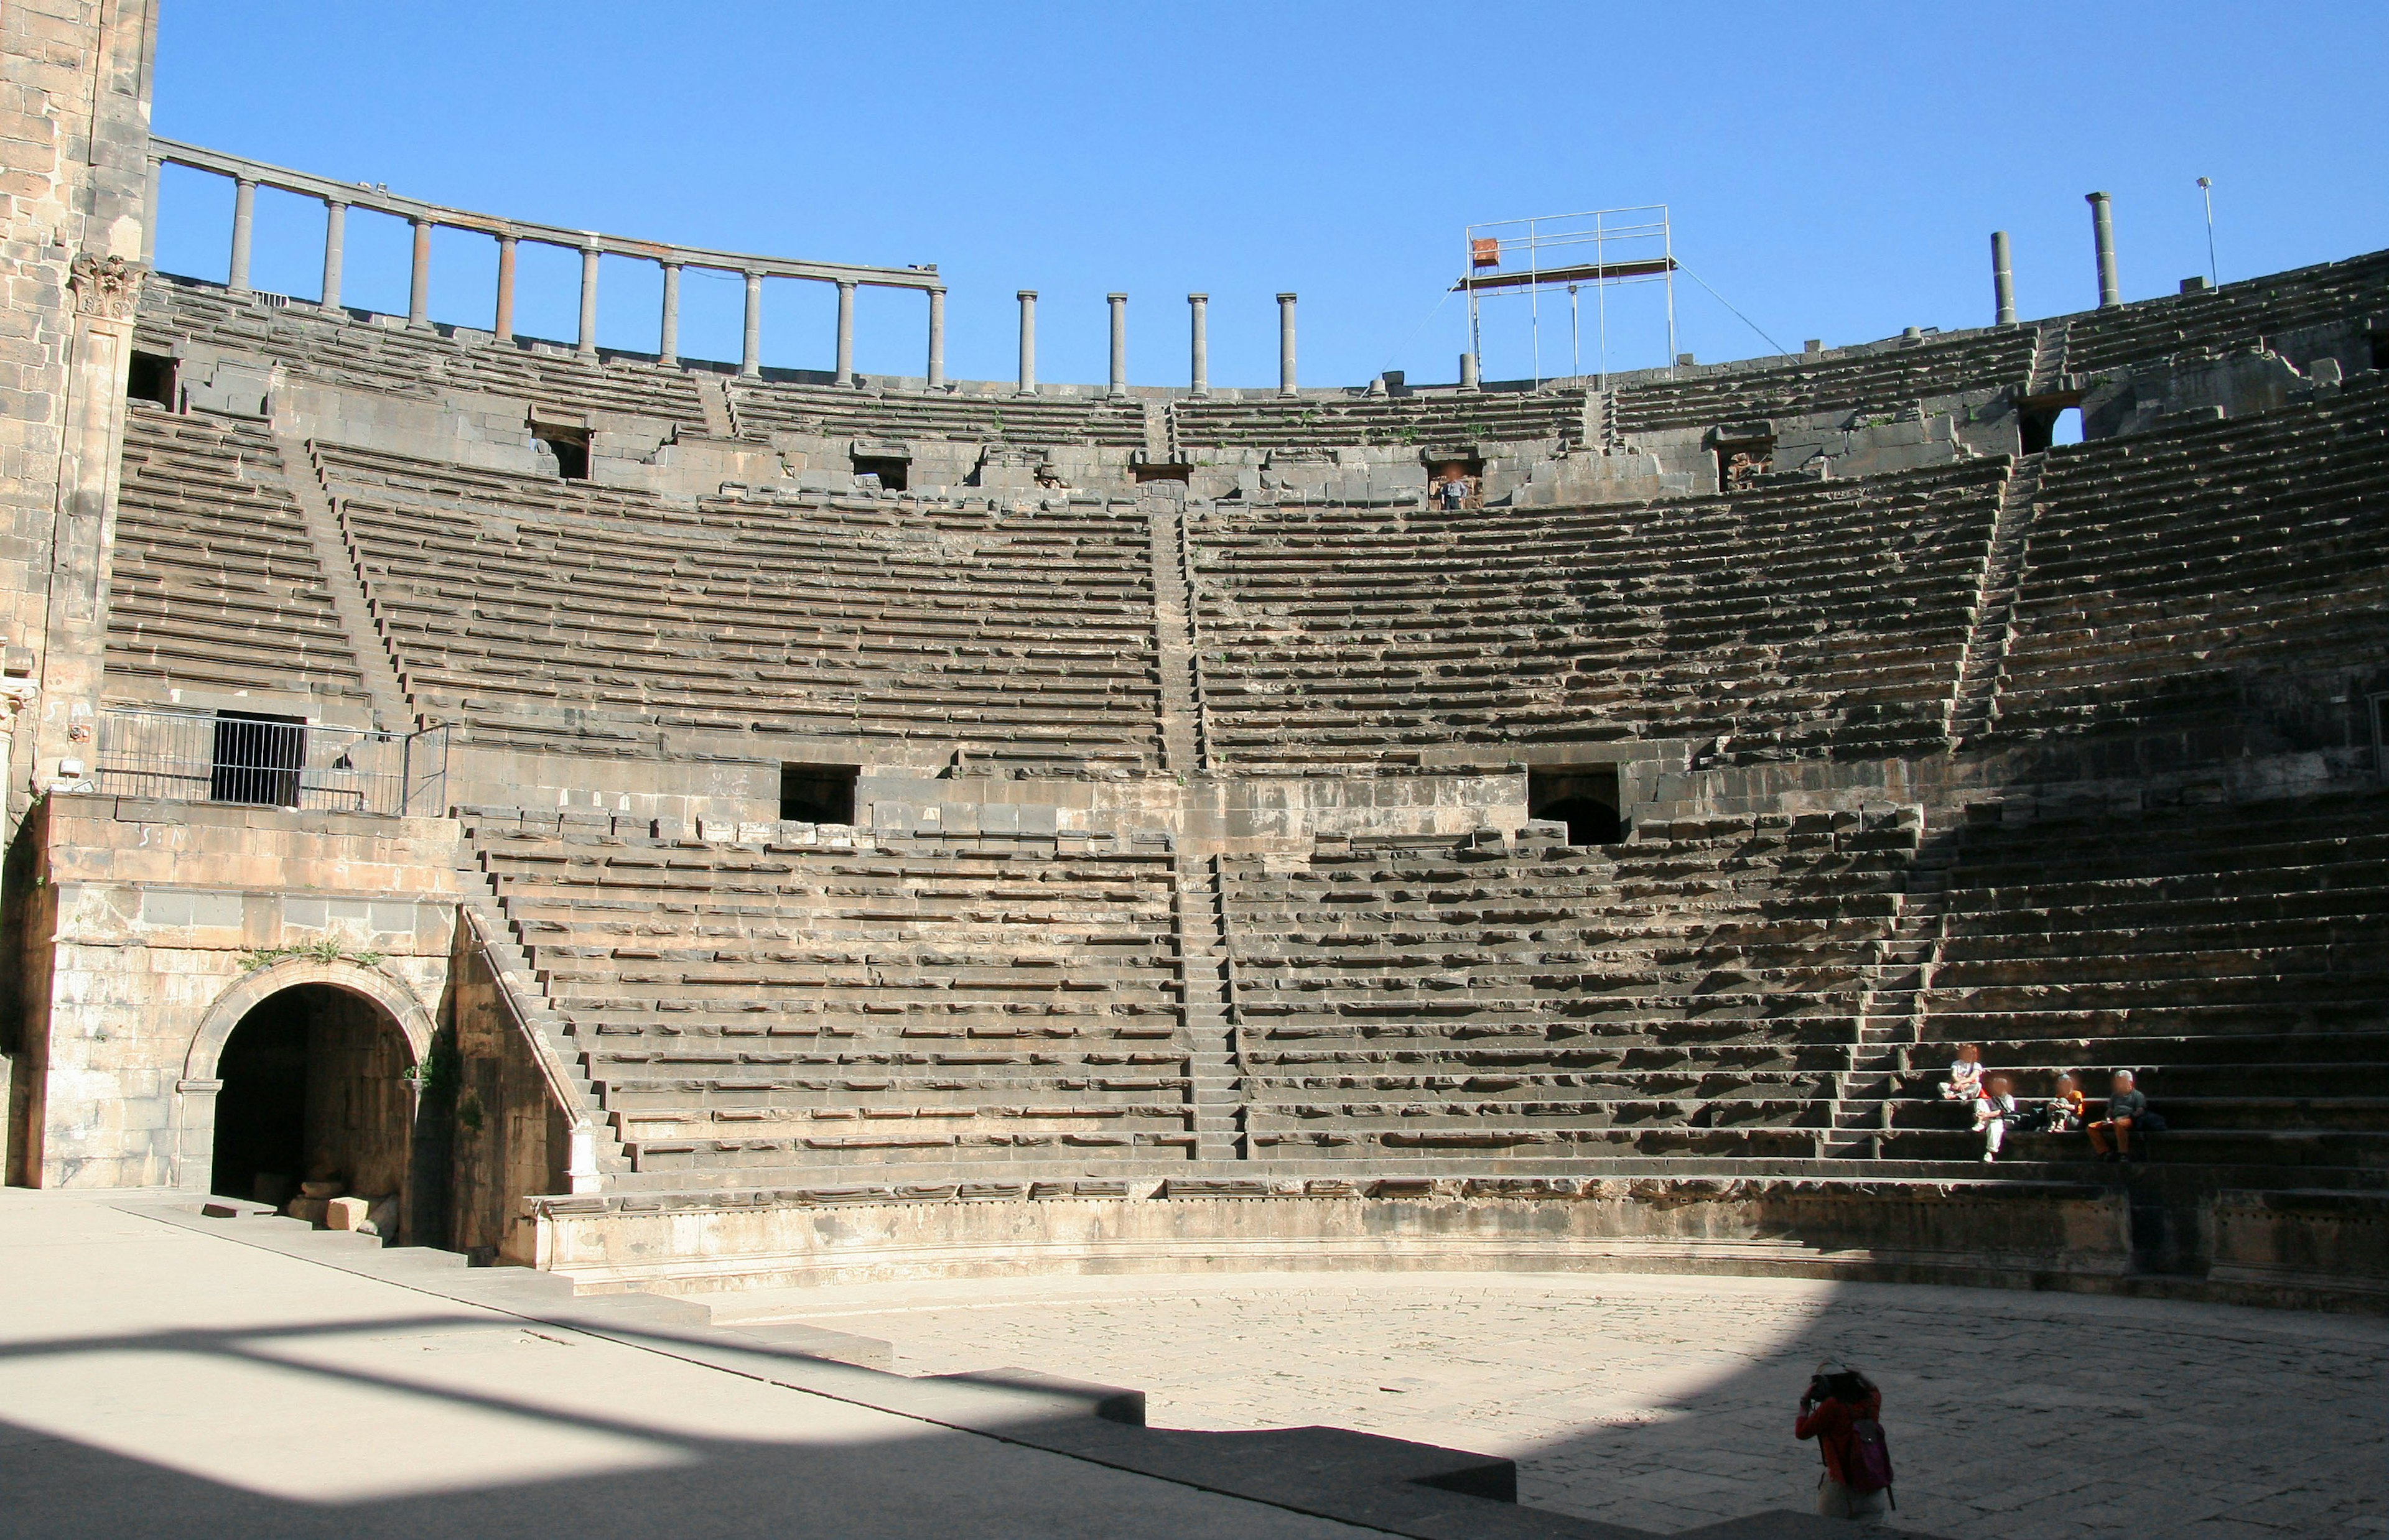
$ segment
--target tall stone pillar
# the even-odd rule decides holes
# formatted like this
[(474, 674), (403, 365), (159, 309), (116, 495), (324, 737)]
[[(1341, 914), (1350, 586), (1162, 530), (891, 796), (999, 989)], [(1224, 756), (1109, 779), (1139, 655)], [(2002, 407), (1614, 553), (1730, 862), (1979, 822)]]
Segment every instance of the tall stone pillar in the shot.
[(926, 383), (930, 388), (941, 388), (945, 382), (945, 308), (946, 291), (941, 288), (928, 290), (928, 320)]
[(346, 202), (327, 200), (326, 206), (326, 233), (319, 304), (325, 310), (336, 310), (340, 306), (343, 278)]
[(751, 271), (745, 274), (745, 299), (741, 371), (741, 377), (759, 378), (760, 374), (761, 292), (762, 274)]
[(662, 274), (662, 308), (659, 330), (658, 363), (665, 365), (676, 365), (680, 300), (680, 286), (683, 264), (677, 261), (666, 261), (660, 263)]
[(2092, 213), (2099, 290), (2099, 309), (2118, 307), (2122, 303), (2116, 266), (2110, 195), (2102, 190), (2085, 195)]
[[(151, 242), (153, 168), (148, 122), (156, 24), (153, 0), (70, 0), (0, 8), (11, 112), (43, 132), (15, 136), (5, 153), (13, 199), (11, 238), (0, 244), (0, 375), (10, 385), (8, 410), (0, 413), (0, 694), (18, 701), (39, 694), (9, 736), (8, 820), (11, 830), (34, 789), (53, 783), (60, 758), (93, 759), (105, 640), (108, 558), (134, 301)], [(19, 1066), (38, 1100), (45, 1053), (39, 1032), (29, 1034)], [(40, 1128), (25, 1131), (38, 1174)]]
[(1017, 388), (1022, 393), (1032, 393), (1036, 387), (1036, 360), (1035, 325), (1037, 291), (1020, 290), (1016, 296), (1019, 305), (1019, 325)]
[(1191, 346), (1190, 371), (1190, 395), (1197, 397), (1207, 396), (1207, 293), (1191, 293), (1187, 296), (1190, 309)]
[(1995, 325), (2005, 325), (2014, 324), (2016, 320), (2009, 235), (2007, 231), (1994, 231), (1991, 235), (1991, 243), (1995, 299)]
[(837, 280), (835, 383), (841, 387), (851, 386), (854, 380), (853, 361), (855, 284), (852, 280)]
[[(163, 160), (156, 157), (148, 157), (147, 162), (144, 207), (147, 213), (143, 223), (143, 241), (142, 262), (154, 270), (157, 229), (157, 211), (160, 202)], [(14, 706), (7, 708), (13, 713)]]
[(1116, 399), (1127, 394), (1127, 347), (1126, 305), (1128, 297), (1125, 293), (1114, 292), (1106, 295), (1109, 315), (1109, 373), (1108, 394)]
[(250, 266), (256, 182), (249, 177), (237, 178), (230, 252), (227, 286), (230, 293), (245, 295), (250, 292)]
[(597, 357), (596, 329), (597, 325), (597, 293), (600, 252), (594, 245), (581, 248), (579, 327), (576, 353), (581, 358), (593, 360)]
[(413, 235), (409, 310), (409, 326), (424, 326), (428, 325), (428, 285), (431, 258), (432, 222), (427, 218), (415, 217), (411, 220)]
[(47, 577), (48, 602), (39, 678), (44, 714), (35, 746), (36, 784), (81, 779), (94, 760), (106, 644), (106, 618), (129, 364), (137, 299), (146, 269), (122, 258), (83, 253), (72, 260), (69, 281), (75, 309)]
[(516, 265), (518, 238), (510, 233), (498, 235), (496, 293), (493, 330), (498, 339), (505, 341), (514, 338)]
[(1459, 356), (1459, 388), (1463, 390), (1476, 390), (1480, 388), (1480, 380), (1478, 360), (1473, 352), (1463, 351)]
[(1279, 325), (1280, 396), (1297, 395), (1296, 312), (1297, 294), (1289, 292), (1276, 295), (1279, 307)]

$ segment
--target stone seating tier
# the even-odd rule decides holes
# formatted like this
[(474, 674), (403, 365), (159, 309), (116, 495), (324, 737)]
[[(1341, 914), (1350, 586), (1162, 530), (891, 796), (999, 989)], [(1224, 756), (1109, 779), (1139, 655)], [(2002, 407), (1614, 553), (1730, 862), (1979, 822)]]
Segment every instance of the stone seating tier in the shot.
[(772, 504), (708, 499), (693, 508), (624, 490), (432, 465), (322, 443), (314, 451), (409, 694), (421, 708), (518, 722), (571, 711), (621, 726), (940, 740), (1146, 756), (1156, 745), (1159, 699), (1148, 527), (1128, 503), (1045, 509), (893, 509), (863, 498)]
[(1087, 445), (1142, 448), (1147, 440), (1142, 403), (1094, 397), (1028, 396), (964, 392), (841, 388), (741, 379), (727, 387), (733, 420), (741, 434), (760, 438), (781, 433), (836, 439), (965, 441), (1030, 446)]
[(1833, 484), (1582, 510), (1476, 511), (1460, 517), (1406, 510), (1207, 509), (1193, 512), (1203, 694), (1213, 745), (1229, 764), (1246, 768), (1437, 744), (1621, 741), (1650, 735), (1717, 739), (1716, 757), (1736, 762), (1820, 755), (1874, 757), (1941, 747), (2006, 464), (1990, 461)]
[(684, 370), (633, 357), (578, 358), (568, 344), (501, 339), (448, 326), (408, 326), (400, 319), (281, 302), (273, 295), (235, 296), (214, 285), (160, 274), (145, 287), (136, 331), (136, 346), (169, 353), (179, 339), (272, 361), (302, 379), (431, 401), (465, 392), (504, 395), (569, 412), (629, 414), (659, 420), (690, 431), (704, 431), (706, 415), (693, 377)]
[(2389, 312), (2389, 252), (2382, 252), (2226, 285), (2208, 291), (2154, 299), (2072, 319), (2065, 367), (2076, 374), (2090, 375), (2198, 350), (2228, 350), (2272, 339), (2302, 328), (2370, 317)]
[(351, 642), (344, 632), (301, 513), (290, 495), (272, 437), (249, 423), (202, 414), (176, 415), (145, 402), (129, 404), (110, 580), (106, 667), (109, 675), (157, 689), (189, 686), (228, 692), (265, 690), (362, 698), (367, 694)]
[(1833, 413), (1890, 418), (1929, 399), (2025, 384), (2033, 362), (2036, 332), (2029, 326), (1989, 329), (1908, 344), (1896, 343), (1817, 360), (1792, 358), (1699, 370), (1681, 379), (1624, 385), (1615, 394), (1610, 414), (1616, 429), (1628, 434)]
[(686, 1172), (704, 1181), (754, 1170), (914, 1161), (1187, 1160), (1194, 1150), (1182, 974), (1172, 925), (1174, 869), (1166, 856), (1066, 854), (1048, 841), (1032, 853), (706, 844), (565, 830), (543, 832), (468, 820), (479, 863), (639, 1174)]
[(1573, 448), (1580, 445), (1587, 393), (1581, 388), (1555, 388), (1535, 391), (1443, 392), (1393, 397), (1301, 398), (1293, 400), (1186, 400), (1174, 404), (1173, 414), (1177, 440), (1190, 449), (1330, 449), (1341, 447), (1414, 446), (1421, 451), (1461, 448), (1483, 442), (1552, 442)]
[(1891, 930), (1918, 833), (1913, 818), (1891, 812), (1651, 821), (1616, 846), (1362, 840), (1297, 865), (1258, 856), (1221, 862), (1240, 1055), (1246, 1073), (1248, 1143), (1256, 1154), (1368, 1158), (1406, 1151), (1505, 1151), (1536, 1156), (1660, 1154), (1803, 1157), (1816, 1153), (1856, 1032), (1868, 965)]
[(2309, 404), (2127, 439), (2058, 448), (2047, 456), (2028, 531), (2012, 633), (1993, 705), (1991, 738), (2018, 739), (2056, 732), (2211, 721), (2227, 729), (2245, 718), (2248, 684), (2273, 676), (2376, 672), (2389, 643), (2389, 389), (2372, 378)]
[(2162, 1138), (2169, 1159), (2255, 1164), (2269, 1161), (2376, 1165), (2389, 1154), (2389, 796), (2376, 793), (2099, 818), (2059, 818), (2012, 829), (1990, 821), (1966, 830), (1958, 844), (1917, 1042), (1886, 1089), (1884, 1153), (1910, 1159), (1957, 1153), (1969, 1139), (1965, 1109), (1937, 1097), (1955, 1042), (1980, 1041), (1987, 1065), (2014, 1077), (2025, 1098), (2048, 1096), (2060, 1072), (2083, 1072), (2089, 1095), (2102, 1097), (2112, 1070), (2132, 1069), (2171, 1126)]

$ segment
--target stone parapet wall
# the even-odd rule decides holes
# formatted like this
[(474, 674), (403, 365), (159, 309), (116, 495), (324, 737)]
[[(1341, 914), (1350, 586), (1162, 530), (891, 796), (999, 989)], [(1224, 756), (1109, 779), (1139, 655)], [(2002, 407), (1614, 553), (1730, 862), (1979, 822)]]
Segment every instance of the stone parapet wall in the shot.
[(736, 1199), (540, 1198), (521, 1210), (508, 1239), (507, 1259), (559, 1272), (590, 1292), (660, 1284), (679, 1292), (862, 1283), (913, 1278), (1164, 1271), (1525, 1270), (1700, 1272), (2044, 1287), (2121, 1275), (2130, 1258), (2125, 1208), (2118, 1192), (2069, 1183), (1558, 1178), (1330, 1180), (1198, 1177), (1080, 1192), (1088, 1184), (981, 1183), (903, 1191), (865, 1188), (742, 1195)]

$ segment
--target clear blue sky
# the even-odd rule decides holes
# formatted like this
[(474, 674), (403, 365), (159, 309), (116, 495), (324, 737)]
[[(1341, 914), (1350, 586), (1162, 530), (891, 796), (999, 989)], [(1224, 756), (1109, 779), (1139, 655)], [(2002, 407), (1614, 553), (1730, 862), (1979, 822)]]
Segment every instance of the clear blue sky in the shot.
[[(1041, 289), (1041, 376), (1098, 382), (1105, 375), (1105, 291), (1130, 293), (1131, 380), (1183, 384), (1187, 291), (1210, 292), (1214, 384), (1275, 383), (1274, 292), (1300, 292), (1302, 382), (1356, 385), (1386, 366), (1448, 381), (1465, 337), (1460, 300), (1437, 305), (1469, 222), (1665, 201), (1681, 261), (1777, 340), (1844, 343), (1990, 320), (1987, 232), (2010, 229), (2024, 315), (2082, 310), (2096, 300), (2085, 191), (2113, 192), (2126, 298), (2168, 293), (2208, 262), (2196, 177), (2211, 175), (2225, 280), (2388, 248), (2389, 5), (1867, 5), (967, 4), (489, 3), (163, 0), (154, 125), (161, 134), (479, 211), (731, 249), (892, 264), (936, 261), (950, 283), (949, 373), (1000, 379), (1013, 373), (1016, 289)], [(223, 181), (170, 171), (159, 248), (165, 270), (222, 278), (231, 196)], [(312, 298), (320, 266), (320, 206), (262, 197), (254, 282)], [(833, 299), (822, 286), (767, 285), (766, 363), (827, 367)], [(405, 311), (404, 226), (352, 215), (345, 295), (351, 304)], [(494, 257), (487, 239), (445, 234), (435, 253), (434, 317), (488, 325)], [(925, 320), (919, 297), (863, 293), (857, 366), (918, 374)], [(609, 261), (601, 286), (601, 341), (651, 350), (658, 282), (651, 266)], [(1680, 347), (1710, 360), (1774, 350), (1694, 282), (1678, 281)], [(560, 251), (525, 258), (519, 328), (571, 336), (578, 260)], [(682, 351), (735, 358), (740, 299), (736, 281), (689, 280)], [(1664, 363), (1656, 288), (1614, 296), (1611, 367)], [(1528, 372), (1526, 317), (1515, 303), (1488, 311), (1487, 377)], [(1567, 359), (1565, 299), (1544, 314), (1545, 374)]]

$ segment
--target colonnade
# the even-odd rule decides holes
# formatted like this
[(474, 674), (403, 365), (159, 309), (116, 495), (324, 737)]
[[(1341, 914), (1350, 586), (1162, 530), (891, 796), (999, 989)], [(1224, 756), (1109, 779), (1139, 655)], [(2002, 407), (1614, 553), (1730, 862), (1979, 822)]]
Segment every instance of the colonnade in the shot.
[[(443, 227), (490, 235), (497, 250), (492, 331), (501, 340), (515, 338), (517, 253), (524, 242), (578, 251), (580, 258), (577, 356), (595, 360), (600, 258), (613, 256), (653, 261), (661, 271), (661, 300), (657, 351), (660, 363), (678, 363), (682, 275), (689, 268), (738, 274), (745, 284), (740, 375), (754, 379), (761, 374), (762, 296), (766, 278), (831, 283), (837, 290), (835, 379), (840, 385), (854, 384), (855, 298), (858, 287), (874, 286), (919, 291), (926, 297), (926, 385), (945, 386), (945, 288), (934, 264), (891, 268), (768, 258), (629, 239), (478, 214), (390, 195), (379, 187), (347, 184), (153, 136), (148, 164), (147, 258), (154, 265), (157, 197), (163, 167), (171, 163), (226, 177), (236, 185), (227, 286), (236, 295), (249, 294), (256, 194), (261, 185), (315, 198), (325, 206), (325, 223), (320, 306), (339, 308), (348, 212), (357, 207), (407, 220), (412, 233), (408, 324), (428, 326), (433, 231)], [(1109, 395), (1128, 394), (1127, 294), (1109, 293)], [(1207, 396), (1207, 294), (1190, 293), (1190, 393)], [(1036, 391), (1036, 290), (1019, 290), (1018, 390)], [(1279, 394), (1296, 395), (1296, 294), (1279, 293)]]

